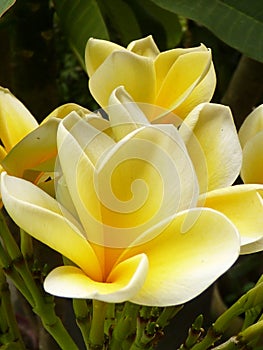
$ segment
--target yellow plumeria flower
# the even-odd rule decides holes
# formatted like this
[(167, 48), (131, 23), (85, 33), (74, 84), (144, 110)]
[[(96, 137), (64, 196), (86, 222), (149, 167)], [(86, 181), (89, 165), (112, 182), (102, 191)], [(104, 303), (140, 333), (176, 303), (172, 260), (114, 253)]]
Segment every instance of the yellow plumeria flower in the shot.
[(184, 143), (177, 129), (172, 125), (151, 125), (143, 113), (132, 101), (122, 88), (117, 88), (111, 95), (108, 110), (109, 120), (105, 120), (98, 115), (90, 114), (81, 119), (74, 111), (59, 123), (57, 136), (58, 148), (58, 171), (60, 175), (55, 199), (30, 182), (2, 173), (1, 187), (4, 204), (8, 212), (15, 222), (28, 233), (70, 259), (76, 266), (60, 266), (51, 271), (45, 280), (44, 287), (51, 294), (67, 297), (95, 299), (107, 302), (122, 302), (127, 300), (143, 305), (163, 306), (181, 304), (197, 296), (231, 266), (239, 255), (240, 239), (237, 229), (226, 216), (210, 208), (198, 207), (199, 190), (197, 177)]
[(178, 48), (171, 50), (160, 52), (151, 35), (148, 37), (131, 42), (126, 49), (118, 45), (108, 41), (90, 38), (87, 44), (85, 56), (87, 72), (90, 78), (89, 83), (89, 87), (92, 94), (101, 107), (105, 107), (113, 90), (119, 86), (123, 85), (128, 93), (131, 95), (135, 102), (142, 102), (162, 107), (168, 110), (172, 111), (182, 119), (199, 103), (210, 101), (213, 95), (216, 83), (216, 79), (210, 51), (203, 45), (193, 48), (184, 49)]
[[(232, 115), (230, 109), (226, 106), (208, 103), (198, 105), (187, 117), (178, 131), (184, 140), (197, 174), (200, 190), (199, 205), (209, 207), (224, 213), (237, 227), (241, 236), (241, 253), (245, 254), (259, 251), (263, 249), (263, 204), (261, 196), (263, 189), (263, 185), (241, 185), (231, 186), (239, 175), (242, 163), (242, 155), (241, 148)], [(254, 164), (258, 164), (258, 157), (262, 148), (258, 146), (253, 145), (250, 151), (253, 156)], [(255, 131), (255, 125), (247, 130), (240, 130), (241, 138), (246, 137)], [(243, 148), (244, 155), (246, 158), (246, 148)], [(263, 138), (261, 134), (261, 146)]]

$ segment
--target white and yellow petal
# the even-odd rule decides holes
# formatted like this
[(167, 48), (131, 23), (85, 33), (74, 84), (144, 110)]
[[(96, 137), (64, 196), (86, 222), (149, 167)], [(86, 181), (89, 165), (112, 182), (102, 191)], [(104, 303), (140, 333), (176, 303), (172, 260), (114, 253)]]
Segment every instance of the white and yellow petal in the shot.
[(142, 56), (147, 57), (148, 57), (154, 60), (160, 53), (160, 52), (152, 36), (150, 35), (144, 38), (132, 41), (127, 47), (127, 51), (128, 50)]
[(238, 135), (239, 134), (240, 141), (242, 148), (245, 146), (246, 142), (250, 140), (252, 138), (259, 132), (263, 131), (263, 104), (253, 110), (247, 117), (240, 128)]
[(209, 286), (233, 264), (239, 255), (240, 245), (240, 240), (238, 232), (236, 228), (223, 214), (207, 208), (208, 209), (194, 209), (180, 213), (176, 216), (172, 217), (160, 234), (153, 239), (141, 245), (131, 247), (124, 252), (121, 258), (125, 259), (128, 257), (142, 253), (146, 253), (149, 263), (149, 270), (144, 285), (137, 295), (129, 301), (143, 305), (165, 306), (182, 304), (202, 293)]
[(127, 51), (114, 51), (107, 57), (102, 65), (100, 65), (91, 77), (89, 81), (89, 87), (93, 96), (100, 105), (104, 107), (108, 105), (109, 97), (114, 89), (119, 86), (123, 86), (136, 102), (153, 103), (155, 95), (155, 74), (153, 60), (147, 57), (143, 57), (126, 50)]
[(29, 182), (22, 179), (10, 176), (2, 172), (1, 185), (1, 189), (2, 199), (6, 209), (17, 225), (29, 234), (60, 253), (64, 255), (79, 266), (92, 278), (96, 279), (101, 278), (101, 271), (99, 263), (93, 250), (84, 235), (81, 227), (67, 210), (59, 205), (58, 202), (36, 186)]
[(110, 274), (104, 282), (93, 280), (77, 267), (69, 266), (58, 267), (51, 272), (44, 281), (44, 287), (47, 292), (54, 295), (63, 297), (89, 299), (94, 299), (106, 302), (116, 303), (126, 301), (130, 299), (139, 292), (143, 285), (148, 271), (148, 260), (146, 254), (140, 254), (121, 262), (113, 268)]
[(162, 80), (156, 96), (155, 103), (169, 110), (175, 110), (179, 105), (183, 103), (196, 87), (203, 79), (210, 69), (211, 63), (211, 52), (207, 50), (199, 52), (195, 51), (179, 56), (172, 65), (167, 74)]
[(241, 238), (241, 254), (245, 254), (263, 250), (263, 202), (262, 198), (263, 190), (263, 185), (238, 185), (216, 190), (206, 193), (199, 198), (199, 205), (214, 209), (224, 214), (234, 223), (238, 230)]
[(263, 131), (260, 131), (254, 136), (249, 139), (245, 144), (243, 150), (243, 159), (241, 172), (241, 176), (242, 180), (246, 183), (258, 183), (263, 184), (263, 151), (262, 153), (263, 145)]
[(184, 141), (195, 168), (199, 182), (200, 189), (200, 193), (204, 193), (211, 190), (228, 186), (232, 184), (240, 172), (242, 160), (242, 152), (235, 126), (230, 109), (223, 105), (208, 103), (204, 103), (197, 106), (186, 118), (180, 128), (179, 132)]
[(27, 109), (8, 89), (0, 88), (0, 138), (7, 152), (27, 134), (38, 126), (37, 122), (32, 115)]
[(124, 50), (126, 49), (121, 46), (116, 44), (109, 41), (98, 39), (90, 38), (87, 43), (85, 50), (85, 62), (88, 75), (91, 77), (97, 69), (113, 51), (120, 50)]

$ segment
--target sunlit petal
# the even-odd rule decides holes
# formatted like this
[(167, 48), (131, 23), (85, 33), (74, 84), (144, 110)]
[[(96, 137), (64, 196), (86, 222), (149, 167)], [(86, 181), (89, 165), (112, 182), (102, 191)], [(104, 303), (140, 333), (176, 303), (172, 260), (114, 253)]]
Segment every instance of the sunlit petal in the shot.
[(168, 109), (173, 110), (187, 98), (194, 89), (201, 81), (207, 73), (210, 67), (211, 63), (211, 53), (208, 51), (204, 52), (191, 52), (186, 55), (182, 55), (174, 62), (162, 83), (156, 97), (155, 104), (159, 105)]
[(149, 271), (145, 282), (142, 288), (136, 296), (131, 299), (132, 302), (138, 303), (144, 305), (149, 305), (164, 306), (182, 304), (200, 294), (231, 266), (235, 261), (239, 254), (240, 245), (238, 232), (234, 225), (222, 214), (211, 209), (193, 209), (190, 211), (183, 212), (171, 218), (169, 223), (160, 235), (142, 245), (131, 247), (122, 256), (123, 259), (143, 252), (147, 255), (149, 262)]
[(138, 129), (128, 135), (107, 152), (100, 160), (92, 177), (88, 171), (88, 161), (83, 157), (76, 168), (78, 189), (79, 196), (90, 214), (97, 222), (101, 221), (104, 242), (98, 240), (100, 236), (96, 234), (92, 240), (97, 239), (96, 243), (114, 247), (126, 247), (141, 233), (164, 218), (180, 210), (194, 206), (198, 195), (198, 187), (191, 162), (176, 129), (168, 125), (161, 128), (151, 126)]
[(230, 109), (222, 105), (209, 103), (205, 103), (199, 105), (189, 114), (180, 128), (179, 132), (184, 140), (190, 156), (194, 165), (198, 177), (200, 189), (200, 193), (219, 188), (222, 188), (231, 185), (237, 177), (241, 168), (242, 156), (241, 148), (231, 113)]
[(85, 62), (88, 75), (91, 76), (96, 70), (114, 50), (125, 50), (123, 47), (109, 41), (91, 38), (90, 38), (87, 43), (85, 51)]
[(112, 272), (105, 282), (100, 282), (90, 279), (86, 274), (76, 267), (70, 266), (58, 267), (49, 274), (45, 280), (44, 285), (45, 290), (50, 293), (59, 296), (73, 298), (95, 299), (111, 303), (122, 302), (131, 299), (141, 289), (146, 277), (148, 269), (148, 262), (146, 254), (139, 254), (141, 255), (134, 256), (122, 262), (113, 268)]
[(128, 51), (115, 51), (110, 55), (108, 56), (102, 65), (98, 67), (98, 68), (91, 77), (89, 81), (89, 87), (93, 96), (102, 107), (104, 107), (108, 105), (109, 98), (113, 90), (117, 87), (123, 85), (128, 93), (131, 95), (136, 102), (153, 103), (155, 94), (155, 75), (153, 62), (150, 58), (137, 55)]
[(260, 250), (258, 241), (263, 238), (263, 203), (261, 195), (263, 194), (263, 185), (240, 185), (238, 186), (233, 186), (218, 190), (210, 191), (199, 198), (199, 205), (208, 207), (219, 211), (227, 216), (235, 225), (239, 231), (241, 238), (241, 243), (242, 247), (241, 253), (246, 253), (246, 246), (249, 245), (249, 253), (253, 252), (253, 241), (257, 247), (255, 251), (262, 250), (263, 246), (262, 244)]
[(166, 76), (172, 67), (174, 63), (179, 57), (179, 56), (194, 52), (205, 52), (208, 50), (207, 49), (204, 45), (200, 45), (200, 46), (192, 48), (178, 48), (169, 50), (162, 52), (156, 57), (155, 61), (156, 81), (157, 91), (160, 89)]
[(191, 93), (174, 111), (174, 113), (178, 115), (183, 119), (199, 104), (204, 102), (208, 102), (211, 100), (215, 90), (216, 84), (216, 77), (214, 67), (212, 61), (209, 69), (207, 73), (196, 86), (194, 90)]
[(101, 272), (99, 264), (93, 250), (88, 242), (85, 238), (81, 227), (74, 219), (71, 214), (64, 209), (50, 196), (33, 184), (22, 179), (16, 178), (3, 173), (1, 180), (1, 189), (3, 202), (9, 214), (13, 219), (17, 225), (34, 237), (67, 257), (79, 266), (92, 278), (96, 279), (101, 278)]

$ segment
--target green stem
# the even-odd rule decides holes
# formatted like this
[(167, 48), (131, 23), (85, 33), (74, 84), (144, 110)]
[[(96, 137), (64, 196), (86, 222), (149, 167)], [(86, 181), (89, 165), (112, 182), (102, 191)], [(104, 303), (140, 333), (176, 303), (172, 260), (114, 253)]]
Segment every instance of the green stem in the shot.
[(22, 255), (24, 256), (26, 260), (32, 260), (33, 256), (33, 248), (32, 237), (25, 232), (24, 230), (20, 229), (20, 237), (21, 241), (20, 243)]
[(103, 349), (104, 343), (104, 325), (106, 313), (107, 303), (101, 301), (95, 300), (93, 300), (93, 309), (91, 325), (89, 337), (89, 349), (91, 350), (95, 349), (98, 350)]
[(27, 300), (30, 304), (31, 306), (35, 305), (31, 294), (23, 280), (16, 270), (14, 268), (12, 259), (10, 258), (0, 243), (0, 264), (3, 269), (5, 273), (13, 282), (15, 286)]
[(89, 347), (89, 335), (91, 323), (91, 310), (89, 306), (87, 304), (88, 301), (81, 299), (73, 299), (73, 307), (76, 318), (76, 322), (81, 331), (84, 342), (87, 348)]
[(4, 271), (0, 270), (0, 278), (1, 308), (2, 314), (1, 318), (5, 318), (7, 322), (8, 328), (8, 332), (12, 340), (12, 342), (16, 342), (17, 346), (22, 350), (26, 349), (22, 340), (13, 309), (13, 306), (11, 302), (11, 297), (9, 287), (3, 272)]
[(140, 306), (129, 302), (126, 302), (124, 306), (122, 314), (113, 331), (112, 335), (112, 339), (110, 345), (111, 350), (118, 350), (122, 349), (122, 346), (124, 342), (129, 336), (130, 335), (136, 332), (136, 321), (137, 319)]

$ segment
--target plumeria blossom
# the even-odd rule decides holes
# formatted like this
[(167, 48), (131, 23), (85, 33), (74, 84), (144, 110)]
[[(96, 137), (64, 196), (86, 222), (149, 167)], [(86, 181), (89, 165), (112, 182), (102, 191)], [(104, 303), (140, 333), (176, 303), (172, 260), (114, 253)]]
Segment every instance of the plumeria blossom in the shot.
[(199, 193), (198, 179), (184, 143), (177, 129), (172, 125), (151, 125), (140, 109), (132, 101), (123, 88), (118, 88), (111, 94), (107, 111), (110, 120), (104, 119), (97, 114), (88, 114), (83, 118), (73, 111), (59, 123), (57, 136), (58, 150), (57, 171), (59, 175), (55, 199), (30, 182), (3, 173), (1, 183), (3, 201), (8, 212), (17, 224), (31, 235), (70, 259), (75, 265), (57, 267), (49, 273), (44, 282), (44, 288), (51, 294), (67, 297), (95, 299), (107, 302), (122, 302), (128, 300), (142, 305), (163, 306), (181, 304), (193, 298), (202, 292), (233, 264), (239, 255), (240, 239), (237, 228), (225, 215), (211, 208), (198, 207)]
[(0, 172), (6, 170), (9, 174), (25, 178), (46, 188), (50, 184), (45, 182), (49, 176), (48, 172), (53, 172), (57, 152), (56, 137), (58, 124), (62, 118), (70, 112), (74, 110), (80, 114), (88, 111), (87, 110), (75, 104), (68, 104), (60, 106), (49, 114), (40, 125), (38, 123), (28, 109), (7, 89), (0, 87), (0, 137), (1, 141), (0, 150)]
[[(128, 92), (136, 102), (146, 103), (162, 107), (166, 110), (172, 111), (182, 119), (199, 103), (210, 101), (213, 95), (216, 83), (216, 79), (210, 51), (203, 44), (198, 47), (184, 49), (178, 48), (162, 52), (160, 52), (151, 35), (147, 37), (132, 42), (128, 45), (127, 49), (112, 42), (93, 38), (89, 39), (86, 48), (85, 57), (87, 72), (90, 78), (89, 83), (89, 87), (92, 94), (100, 106), (104, 107), (108, 105), (109, 96), (116, 87), (123, 85)], [(151, 122), (154, 116), (150, 117)]]
[[(242, 155), (241, 148), (236, 130), (230, 109), (226, 106), (208, 103), (203, 103), (198, 106), (187, 116), (179, 130), (179, 132), (184, 141), (193, 164), (198, 178), (200, 193), (198, 205), (213, 208), (225, 214), (237, 227), (241, 236), (241, 253), (245, 254), (259, 251), (263, 249), (263, 205), (262, 201), (263, 185), (239, 185), (231, 186), (239, 175), (242, 163)], [(251, 154), (254, 152), (260, 153), (260, 147), (251, 149)], [(243, 135), (249, 135), (247, 128)], [(254, 132), (255, 124), (249, 131)], [(253, 158), (255, 165), (257, 157)]]

